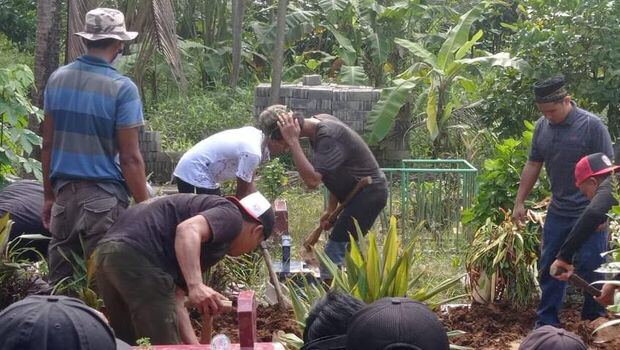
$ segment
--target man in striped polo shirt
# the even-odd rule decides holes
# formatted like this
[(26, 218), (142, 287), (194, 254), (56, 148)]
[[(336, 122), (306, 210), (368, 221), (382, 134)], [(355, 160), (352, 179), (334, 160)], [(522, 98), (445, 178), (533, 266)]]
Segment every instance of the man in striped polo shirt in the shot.
[(75, 34), (82, 37), (88, 52), (72, 63), (58, 69), (50, 76), (45, 89), (42, 159), (44, 186), (43, 222), (52, 234), (49, 250), (49, 266), (50, 282), (55, 284), (64, 278), (72, 275), (72, 252), (87, 259), (93, 251), (97, 243), (128, 205), (128, 191), (138, 203), (148, 198), (143, 160), (139, 150), (138, 137), (139, 127), (143, 125), (142, 105), (137, 88), (132, 81), (115, 70), (111, 64), (122, 51), (124, 41), (133, 40), (139, 33), (126, 31), (123, 13), (115, 9), (99, 8), (90, 11), (86, 14), (84, 31)]

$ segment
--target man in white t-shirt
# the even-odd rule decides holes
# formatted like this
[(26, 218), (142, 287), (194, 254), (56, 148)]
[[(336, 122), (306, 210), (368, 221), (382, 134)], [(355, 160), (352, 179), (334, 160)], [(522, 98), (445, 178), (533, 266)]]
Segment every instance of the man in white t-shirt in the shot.
[(183, 155), (175, 169), (174, 174), (179, 192), (184, 193), (214, 194), (221, 195), (219, 186), (220, 182), (237, 178), (236, 198), (242, 198), (256, 190), (253, 178), (255, 170), (264, 159), (268, 157), (266, 147), (263, 146), (263, 135), (261, 131), (253, 127), (241, 127), (243, 128), (226, 130), (212, 135), (195, 145)]

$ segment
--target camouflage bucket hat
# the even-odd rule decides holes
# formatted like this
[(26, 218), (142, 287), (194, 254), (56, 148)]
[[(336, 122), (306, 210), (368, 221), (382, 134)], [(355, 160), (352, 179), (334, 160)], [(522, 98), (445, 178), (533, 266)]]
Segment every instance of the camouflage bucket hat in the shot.
[(75, 34), (88, 40), (93, 41), (109, 38), (125, 41), (136, 39), (138, 32), (127, 32), (125, 24), (125, 19), (123, 13), (115, 9), (105, 8), (97, 8), (88, 12), (85, 17), (84, 31)]
[(273, 132), (279, 129), (277, 125), (278, 117), (279, 115), (284, 114), (291, 111), (284, 105), (276, 104), (268, 107), (262, 112), (260, 114), (258, 118), (256, 127), (261, 130), (265, 134), (267, 138), (271, 137)]

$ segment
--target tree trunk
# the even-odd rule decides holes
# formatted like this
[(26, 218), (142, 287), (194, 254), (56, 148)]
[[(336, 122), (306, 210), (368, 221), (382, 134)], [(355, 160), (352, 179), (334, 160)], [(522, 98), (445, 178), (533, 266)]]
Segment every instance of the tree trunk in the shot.
[(232, 64), (231, 87), (235, 88), (238, 82), (240, 71), (241, 62), (242, 26), (244, 11), (244, 0), (232, 0), (232, 34), (233, 38), (232, 47)]
[(36, 90), (33, 97), (35, 106), (43, 107), (43, 94), (45, 85), (52, 72), (58, 68), (59, 62), (59, 28), (61, 5), (61, 0), (39, 0), (37, 8), (37, 23), (34, 73)]
[(67, 23), (66, 44), (65, 59), (64, 63), (67, 64), (73, 61), (78, 57), (82, 55), (86, 52), (86, 48), (81, 38), (73, 34), (83, 30), (85, 16), (88, 11), (96, 7), (96, 0), (67, 0)]
[(277, 23), (276, 40), (272, 62), (272, 81), (270, 95), (270, 104), (275, 104), (279, 103), (279, 91), (281, 82), (283, 62), (283, 58), (285, 39), (285, 32), (287, 27), (286, 20), (286, 16), (288, 0), (279, 0), (277, 14)]

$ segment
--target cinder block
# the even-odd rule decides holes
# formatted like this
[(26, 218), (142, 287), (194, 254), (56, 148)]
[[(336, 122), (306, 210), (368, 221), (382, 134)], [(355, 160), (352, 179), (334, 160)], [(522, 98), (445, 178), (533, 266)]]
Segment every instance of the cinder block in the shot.
[(373, 94), (372, 90), (368, 89), (351, 89), (346, 93), (346, 97), (348, 101), (353, 101), (372, 100), (373, 96)]
[(340, 110), (344, 110), (347, 108), (346, 101), (337, 100), (333, 100), (331, 103), (331, 109), (334, 111)]
[(256, 309), (255, 296), (253, 290), (239, 292), (237, 311), (238, 315), (239, 344), (242, 349), (244, 348), (253, 349), (257, 340), (256, 323)]
[(280, 87), (279, 94), (280, 97), (292, 97), (292, 94), (293, 88), (296, 86), (292, 85), (285, 85)]
[(260, 97), (268, 97), (270, 93), (270, 85), (264, 84), (259, 84), (255, 89), (255, 96)]
[(348, 120), (348, 111), (347, 111), (343, 109), (335, 109), (334, 111), (333, 109), (332, 115), (340, 120), (344, 121)]
[(292, 93), (291, 97), (294, 99), (307, 99), (308, 97), (309, 90), (303, 87), (296, 87), (292, 89)]
[(332, 100), (328, 99), (324, 99), (319, 101), (318, 106), (321, 110), (326, 110), (331, 111), (332, 107)]
[(291, 98), (289, 105), (292, 109), (298, 108), (311, 109), (316, 109), (317, 107), (317, 101), (315, 100), (306, 99), (298, 98)]
[(333, 93), (333, 89), (328, 87), (315, 87), (311, 88), (308, 88), (308, 98), (312, 99), (321, 100), (323, 99), (331, 101)]
[(365, 111), (371, 111), (376, 103), (375, 101), (371, 100), (364, 100), (366, 101), (362, 101), (362, 110)]
[(334, 101), (346, 101), (347, 99), (347, 91), (345, 90), (339, 89), (335, 89), (333, 90), (332, 99)]
[(304, 75), (303, 78), (303, 85), (306, 86), (317, 86), (321, 85), (321, 79), (320, 75)]
[(349, 100), (347, 101), (346, 102), (346, 109), (351, 110), (362, 110), (363, 104), (362, 106), (362, 101), (358, 100)]
[(269, 103), (270, 98), (269, 96), (261, 97), (259, 96), (254, 98), (254, 105), (259, 106), (267, 106)]

